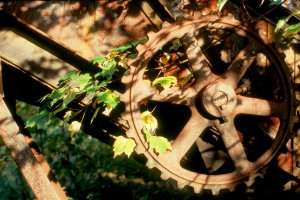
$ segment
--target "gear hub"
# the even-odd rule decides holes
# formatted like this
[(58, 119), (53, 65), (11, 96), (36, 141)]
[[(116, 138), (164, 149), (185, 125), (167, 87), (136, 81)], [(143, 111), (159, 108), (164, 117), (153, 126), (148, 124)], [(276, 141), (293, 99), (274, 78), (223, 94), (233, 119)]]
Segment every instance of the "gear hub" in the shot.
[(237, 98), (234, 89), (228, 85), (225, 84), (221, 82), (217, 82), (219, 83), (214, 83), (207, 86), (204, 90), (202, 94), (202, 98), (201, 98), (204, 109), (211, 115), (215, 117), (224, 117), (233, 113), (235, 107), (237, 103)]

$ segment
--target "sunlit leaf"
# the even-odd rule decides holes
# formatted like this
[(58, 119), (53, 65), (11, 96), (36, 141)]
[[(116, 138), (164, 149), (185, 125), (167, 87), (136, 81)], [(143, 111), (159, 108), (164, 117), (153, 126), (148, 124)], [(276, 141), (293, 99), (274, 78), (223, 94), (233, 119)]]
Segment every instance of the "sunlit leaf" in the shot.
[(177, 78), (173, 76), (164, 76), (166, 77), (161, 77), (157, 78), (152, 82), (153, 86), (159, 86), (163, 88), (163, 89), (167, 89), (177, 84)]
[(285, 27), (287, 23), (290, 18), (290, 15), (289, 17), (282, 19), (278, 20), (278, 22), (277, 23), (274, 31), (277, 33), (283, 30)]
[(220, 12), (228, 1), (229, 0), (218, 0), (217, 5), (219, 12)]
[(95, 56), (97, 57), (93, 58), (91, 62), (93, 62), (91, 63), (97, 65), (95, 64), (100, 65), (107, 59), (103, 56)]
[(161, 154), (165, 153), (168, 150), (172, 150), (172, 148), (170, 143), (166, 138), (159, 136), (154, 135), (149, 132), (150, 131), (144, 130), (145, 137), (147, 142), (149, 145), (149, 149), (151, 150), (153, 149), (156, 153)]
[(157, 129), (158, 125), (157, 119), (153, 116), (151, 112), (147, 110), (148, 111), (144, 111), (141, 115), (141, 117), (143, 125), (143, 129), (147, 130), (145, 131), (153, 132)]
[(124, 153), (126, 155), (129, 157), (133, 152), (136, 145), (135, 141), (133, 139), (127, 138), (123, 136), (118, 136), (113, 138), (115, 138), (115, 140), (113, 146), (114, 158)]
[(104, 61), (100, 67), (102, 69), (100, 73), (99, 72), (100, 77), (105, 78), (108, 80), (111, 80), (113, 76), (118, 70), (117, 66), (117, 62), (113, 59), (114, 60), (108, 60)]
[(72, 88), (77, 88), (79, 89), (78, 93), (79, 92), (86, 88), (85, 87), (89, 85), (92, 78), (88, 73), (84, 73), (86, 74), (78, 74), (77, 76), (73, 76), (71, 80), (69, 81), (68, 86)]
[(59, 85), (63, 85), (64, 83), (69, 81), (75, 77), (76, 76), (78, 76), (79, 72), (77, 71), (71, 71), (69, 72), (60, 78), (59, 83)]
[(296, 33), (300, 32), (300, 23), (296, 23), (298, 24), (291, 25), (286, 28), (286, 32), (290, 34), (298, 34)]
[(119, 96), (110, 90), (108, 90), (108, 89), (104, 91), (99, 93), (96, 98), (97, 98), (98, 101), (104, 103), (105, 105), (106, 106), (111, 108), (112, 109), (113, 109), (119, 104), (120, 100)]

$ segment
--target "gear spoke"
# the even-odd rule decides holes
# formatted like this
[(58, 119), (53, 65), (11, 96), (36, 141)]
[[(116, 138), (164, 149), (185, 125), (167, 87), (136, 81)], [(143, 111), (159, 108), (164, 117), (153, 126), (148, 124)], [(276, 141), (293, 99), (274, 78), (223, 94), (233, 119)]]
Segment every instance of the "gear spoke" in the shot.
[(252, 64), (254, 61), (256, 57), (256, 54), (254, 48), (252, 44), (248, 44), (244, 49), (239, 52), (229, 67), (228, 71), (223, 75), (223, 79), (224, 78), (226, 83), (230, 85), (234, 88), (237, 88), (238, 83), (244, 75), (248, 69)]
[(245, 114), (262, 116), (266, 116), (277, 115), (281, 117), (284, 116), (285, 110), (285, 103), (277, 102), (256, 98), (249, 97), (238, 95), (237, 98), (238, 98), (237, 105), (235, 109), (235, 114)]
[(206, 56), (202, 51), (201, 47), (202, 45), (198, 40), (194, 39), (192, 44), (188, 45), (186, 52), (190, 65), (190, 69), (192, 72), (195, 78), (194, 89), (195, 87), (197, 91), (199, 91), (206, 85), (210, 82), (217, 79), (218, 77), (211, 72), (212, 65), (208, 58)]
[(189, 120), (185, 126), (181, 131), (175, 140), (172, 145), (173, 151), (173, 152), (177, 157), (177, 158), (179, 162), (182, 158), (192, 146), (196, 141), (204, 130), (208, 127), (209, 123), (206, 119), (202, 118), (198, 113), (197, 109), (195, 107), (191, 107), (192, 114)]
[(237, 171), (240, 172), (247, 169), (251, 166), (251, 164), (248, 160), (241, 140), (235, 127), (233, 119), (231, 119), (225, 123), (222, 124), (218, 123), (215, 124), (217, 128), (221, 134), (222, 139), (229, 155), (232, 160), (233, 161)]

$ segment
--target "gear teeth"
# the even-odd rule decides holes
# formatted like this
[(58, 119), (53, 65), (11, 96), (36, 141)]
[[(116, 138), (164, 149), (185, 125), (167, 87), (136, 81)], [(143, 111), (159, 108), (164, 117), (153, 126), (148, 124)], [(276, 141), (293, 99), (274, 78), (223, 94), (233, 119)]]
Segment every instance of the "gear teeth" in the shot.
[(198, 193), (202, 192), (203, 188), (198, 185), (194, 185), (192, 186), (193, 188), (195, 193), (200, 194)]
[(263, 178), (263, 175), (260, 173), (259, 173), (249, 176), (248, 181), (245, 181), (245, 183), (247, 186), (248, 187), (252, 186), (255, 182), (256, 178), (261, 177), (259, 178)]
[(162, 178), (160, 179), (166, 180), (170, 178), (166, 173), (162, 173), (160, 177)]
[(155, 166), (155, 165), (154, 161), (150, 159), (150, 160), (147, 161), (146, 165), (149, 169), (153, 169)]
[(186, 184), (182, 182), (177, 182), (177, 186), (179, 189), (183, 189), (187, 184)]
[[(235, 188), (236, 185), (231, 185), (226, 188), (227, 189), (231, 192), (234, 192)], [(223, 189), (225, 189), (224, 187)]]
[(255, 178), (254, 176), (250, 176), (247, 181), (245, 181), (246, 186), (249, 187), (254, 184)]
[[(164, 44), (162, 40), (169, 41), (173, 38), (179, 38), (185, 35), (184, 34), (193, 32), (203, 26), (200, 24), (206, 23), (212, 21), (205, 26), (213, 26), (214, 28), (223, 27), (217, 24), (232, 24), (236, 26), (241, 25), (239, 21), (235, 19), (233, 15), (225, 18), (215, 15), (206, 15), (208, 16), (203, 16), (201, 20), (195, 19), (197, 21), (188, 21), (183, 23), (181, 22), (172, 24), (166, 23), (166, 22), (162, 24), (163, 29), (156, 33), (152, 31), (148, 33), (148, 41), (144, 44), (137, 45), (138, 57), (130, 63), (129, 74), (127, 79), (124, 80), (126, 84), (131, 83), (133, 73), (136, 68), (144, 68), (143, 63), (147, 62), (154, 54), (159, 49), (155, 49), (155, 47), (161, 46)], [(137, 133), (133, 130), (133, 125), (130, 120), (132, 120), (130, 114), (127, 115), (130, 128), (127, 132), (127, 136), (134, 138), (137, 143), (137, 146), (135, 150), (137, 154), (144, 154), (147, 160), (146, 165), (149, 169), (157, 168), (161, 172), (160, 177), (164, 180), (173, 179), (176, 181), (177, 187), (181, 189), (189, 185), (193, 189), (195, 193), (200, 193), (207, 190), (211, 191), (212, 195), (219, 195), (221, 191), (228, 191), (233, 192), (240, 183), (244, 183), (251, 189), (256, 180), (257, 177), (262, 177), (263, 170), (260, 170), (261, 173), (256, 174), (248, 176), (248, 179), (240, 180), (240, 179), (233, 183), (223, 184), (219, 183), (211, 184), (202, 184), (195, 181), (185, 181), (172, 173), (160, 165), (159, 161), (155, 160), (151, 155), (152, 151), (148, 152), (147, 147), (143, 146), (145, 141), (139, 140), (141, 139), (137, 137)], [(281, 52), (280, 56), (285, 57), (284, 53)], [(125, 93), (128, 99), (129, 94)], [(224, 25), (225, 29), (228, 26)]]
[(219, 195), (221, 188), (219, 185), (214, 185), (211, 189), (212, 194), (215, 196)]

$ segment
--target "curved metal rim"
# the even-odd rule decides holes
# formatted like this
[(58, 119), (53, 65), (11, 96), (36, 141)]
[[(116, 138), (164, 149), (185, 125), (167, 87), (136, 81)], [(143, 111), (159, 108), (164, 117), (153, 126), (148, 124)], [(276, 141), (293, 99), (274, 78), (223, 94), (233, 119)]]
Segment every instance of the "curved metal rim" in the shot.
[[(193, 174), (190, 178), (184, 177), (174, 171), (178, 170), (182, 170), (186, 171), (185, 169), (181, 169), (171, 170), (166, 167), (153, 152), (148, 151), (144, 152), (148, 155), (165, 170), (169, 172), (173, 176), (181, 179), (188, 182), (191, 182), (203, 185), (204, 184), (211, 184), (215, 185), (222, 184), (231, 184), (239, 181), (256, 172), (260, 169), (267, 165), (274, 157), (283, 144), (285, 144), (288, 136), (289, 126), (290, 125), (289, 121), (291, 120), (293, 107), (293, 101), (291, 87), (291, 80), (282, 74), (287, 74), (286, 70), (286, 66), (280, 59), (276, 52), (272, 47), (265, 45), (268, 54), (270, 53), (271, 58), (277, 65), (282, 67), (276, 68), (277, 73), (281, 76), (282, 81), (287, 84), (285, 92), (286, 98), (288, 98), (289, 106), (289, 115), (285, 126), (280, 125), (280, 129), (278, 133), (269, 150), (266, 152), (257, 160), (259, 164), (252, 170), (247, 173), (241, 174), (237, 174), (233, 172), (219, 175), (213, 175), (201, 174), (193, 172), (188, 172)], [(185, 24), (177, 24), (171, 25), (167, 32), (178, 29), (182, 29), (182, 27), (197, 25), (197, 29), (206, 26), (212, 22), (212, 25), (217, 24), (223, 24), (231, 28), (240, 30), (248, 35), (260, 43), (263, 41), (254, 33), (248, 30), (242, 26), (218, 20), (216, 20), (215, 16), (209, 16), (210, 20), (196, 20), (189, 22)], [(133, 113), (134, 109), (131, 100), (130, 102), (131, 120), (133, 124), (135, 131), (141, 145), (147, 150), (147, 147), (143, 138), (135, 121), (135, 117)], [(145, 48), (141, 55), (149, 53), (144, 61), (142, 65), (148, 62), (151, 57), (156, 51), (151, 51), (151, 45), (155, 45), (155, 40), (147, 46), (142, 46)], [(132, 79), (132, 83), (133, 83), (140, 69), (141, 68), (136, 67), (133, 74)], [(166, 29), (162, 29), (162, 30), (155, 34), (158, 35), (164, 33)], [(130, 100), (132, 93), (132, 85), (131, 83), (130, 90)], [(175, 37), (171, 37), (171, 38), (163, 43), (164, 45), (169, 41)], [(156, 46), (156, 49), (160, 48), (162, 46)], [(201, 24), (203, 26), (198, 26)]]

